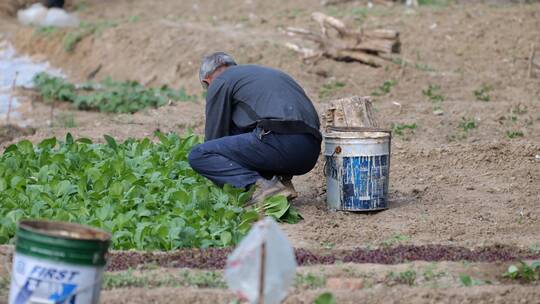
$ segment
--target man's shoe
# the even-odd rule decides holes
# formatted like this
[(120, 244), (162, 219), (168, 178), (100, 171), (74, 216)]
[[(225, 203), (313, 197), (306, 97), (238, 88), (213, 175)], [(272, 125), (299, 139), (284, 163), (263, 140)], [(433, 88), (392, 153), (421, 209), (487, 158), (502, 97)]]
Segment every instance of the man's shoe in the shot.
[(289, 190), (290, 194), (289, 198), (288, 196), (287, 198), (291, 200), (296, 199), (298, 196), (298, 192), (296, 191), (292, 182), (292, 177), (286, 177), (280, 176), (280, 180), (283, 185)]
[(291, 196), (291, 192), (277, 177), (273, 177), (273, 178), (269, 180), (262, 178), (258, 180), (255, 185), (256, 189), (251, 198), (245, 205), (248, 206), (265, 200), (266, 198), (277, 195), (282, 195), (288, 198)]

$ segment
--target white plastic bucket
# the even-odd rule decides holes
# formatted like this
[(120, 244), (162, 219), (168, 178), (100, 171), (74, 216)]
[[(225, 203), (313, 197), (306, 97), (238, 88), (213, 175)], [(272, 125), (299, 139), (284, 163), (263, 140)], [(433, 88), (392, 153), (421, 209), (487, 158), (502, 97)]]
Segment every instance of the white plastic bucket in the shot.
[(391, 131), (379, 129), (355, 128), (330, 128), (324, 137), (325, 172), (327, 184), (327, 206), (332, 210), (363, 211), (373, 211), (388, 209), (388, 194), (390, 161)]

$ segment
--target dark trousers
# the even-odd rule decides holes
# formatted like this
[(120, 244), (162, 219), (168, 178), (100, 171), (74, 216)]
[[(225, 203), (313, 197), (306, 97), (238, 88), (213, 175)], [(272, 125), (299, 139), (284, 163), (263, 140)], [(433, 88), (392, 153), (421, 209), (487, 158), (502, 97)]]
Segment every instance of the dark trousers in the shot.
[(252, 185), (262, 177), (268, 178), (274, 175), (281, 175), (288, 176), (305, 174), (315, 166), (321, 149), (321, 141), (309, 134), (278, 134), (271, 132), (267, 134), (258, 128), (251, 132), (230, 136), (208, 141), (193, 148), (189, 156), (189, 163), (194, 170), (220, 186), (229, 184), (237, 188), (246, 188)]

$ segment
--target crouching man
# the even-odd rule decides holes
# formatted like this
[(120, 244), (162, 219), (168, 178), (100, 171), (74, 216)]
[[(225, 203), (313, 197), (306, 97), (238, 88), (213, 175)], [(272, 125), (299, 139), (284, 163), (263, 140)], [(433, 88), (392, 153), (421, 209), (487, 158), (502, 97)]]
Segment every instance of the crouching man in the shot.
[(285, 73), (275, 69), (254, 65), (238, 65), (229, 54), (218, 52), (204, 57), (200, 67), (199, 76), (202, 86), (207, 89), (206, 108), (205, 142), (195, 147), (189, 155), (189, 162), (194, 170), (220, 186), (226, 184), (246, 189), (255, 184), (256, 189), (250, 203), (258, 202), (272, 195), (285, 195), (289, 200), (297, 196), (292, 183), (292, 176), (305, 174), (315, 166), (320, 152), (322, 135), (319, 131), (320, 124), (317, 112), (312, 103), (298, 83)]

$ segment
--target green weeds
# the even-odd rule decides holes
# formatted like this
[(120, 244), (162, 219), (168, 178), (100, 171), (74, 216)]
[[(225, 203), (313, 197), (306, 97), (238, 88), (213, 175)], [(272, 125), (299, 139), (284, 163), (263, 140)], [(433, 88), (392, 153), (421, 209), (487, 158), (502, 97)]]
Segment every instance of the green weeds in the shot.
[(387, 278), (390, 282), (391, 283), (403, 284), (411, 286), (414, 286), (416, 282), (417, 275), (416, 271), (412, 269), (408, 269), (408, 270), (402, 272), (396, 273), (392, 271), (388, 273)]
[(150, 107), (156, 108), (164, 105), (171, 101), (195, 101), (199, 98), (194, 95), (187, 95), (184, 89), (173, 90), (165, 86), (158, 88), (147, 88), (134, 81), (118, 82), (114, 81), (109, 78), (99, 84), (88, 83), (83, 85), (83, 89), (77, 89), (74, 85), (59, 77), (55, 77), (45, 73), (40, 73), (34, 77), (33, 81), (36, 89), (46, 102), (50, 102), (56, 100), (70, 102), (74, 104), (77, 109), (84, 110), (96, 110), (101, 112), (132, 113), (145, 108)]
[(478, 89), (473, 91), (474, 95), (478, 101), (488, 102), (492, 99), (491, 98), (489, 94), (493, 89), (493, 87), (489, 85), (484, 84)]
[(86, 37), (93, 35), (98, 35), (102, 33), (105, 29), (114, 27), (118, 26), (118, 22), (104, 20), (99, 22), (91, 23), (82, 22), (78, 29), (73, 30), (68, 32), (64, 39), (64, 50), (67, 52), (71, 52), (75, 49), (76, 45)]
[(327, 242), (322, 242), (321, 245), (322, 248), (327, 249), (333, 249), (335, 247), (335, 243)]
[(444, 277), (447, 273), (443, 271), (441, 271), (437, 272), (437, 263), (433, 263), (426, 267), (422, 273), (422, 276), (425, 281), (428, 282), (437, 280), (439, 278)]
[(462, 117), (461, 121), (459, 123), (457, 128), (459, 129), (457, 133), (450, 136), (448, 138), (449, 141), (454, 141), (466, 139), (468, 136), (470, 131), (478, 127), (477, 123), (474, 118), (470, 118)]
[(521, 131), (508, 131), (507, 130), (506, 135), (509, 139), (512, 139), (520, 137), (524, 137), (524, 133)]
[(339, 81), (332, 81), (334, 82), (327, 83), (323, 85), (322, 86), (319, 91), (319, 96), (320, 98), (324, 98), (332, 96), (337, 91), (345, 87), (347, 85), (343, 82)]
[(315, 299), (314, 304), (335, 304), (337, 303), (335, 298), (333, 294), (329, 292), (326, 292), (321, 294)]
[(315, 289), (324, 287), (326, 283), (326, 277), (323, 275), (314, 274), (310, 273), (304, 274), (298, 273), (295, 278), (294, 284), (295, 288), (304, 289)]
[(371, 95), (376, 96), (380, 96), (387, 95), (391, 90), (397, 83), (397, 81), (393, 80), (387, 80), (373, 92), (372, 91)]
[(519, 264), (509, 266), (508, 270), (502, 275), (505, 277), (510, 279), (517, 280), (528, 283), (540, 280), (540, 261), (535, 261), (530, 264), (526, 262), (520, 260)]
[(440, 91), (441, 91), (441, 87), (438, 85), (434, 85), (430, 84), (427, 89), (423, 90), (422, 94), (428, 98), (431, 103), (432, 101), (433, 107), (433, 113), (437, 115), (439, 115), (443, 113), (442, 108), (442, 103), (445, 99), (445, 98)]
[(486, 284), (490, 284), (490, 282), (472, 278), (471, 276), (463, 274), (460, 274), (459, 279), (460, 282), (462, 286), (467, 287), (482, 285)]
[(462, 119), (460, 123), (458, 124), (458, 128), (462, 130), (463, 132), (468, 134), (469, 131), (473, 129), (477, 128), (477, 124), (475, 120), (472, 118), (468, 118), (462, 117)]
[(397, 277), (396, 278), (397, 282), (401, 283), (402, 284), (406, 284), (410, 286), (413, 286), (415, 283), (417, 275), (415, 271), (411, 269), (404, 271), (399, 273)]
[(513, 122), (517, 122), (519, 117), (520, 116), (526, 114), (528, 111), (528, 107), (520, 103), (512, 107), (509, 112), (508, 118)]
[(446, 99), (445, 98), (441, 93), (441, 87), (438, 85), (434, 85), (430, 84), (427, 89), (423, 90), (422, 93), (425, 96), (433, 103), (437, 104), (442, 102)]
[(417, 125), (416, 123), (408, 124), (403, 124), (399, 123), (397, 124), (393, 124), (391, 125), (392, 133), (398, 136), (403, 136), (407, 133), (410, 133), (413, 134), (417, 127)]

